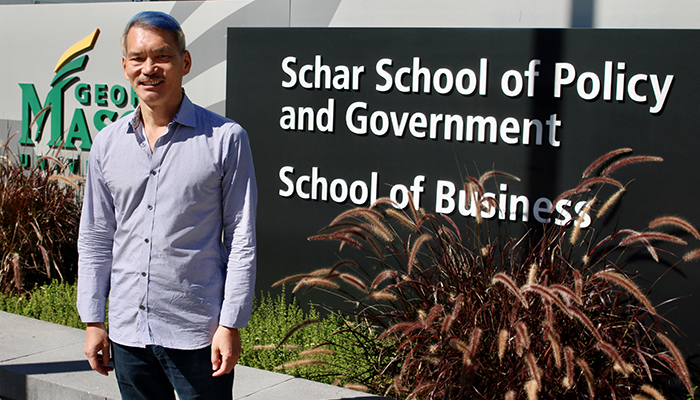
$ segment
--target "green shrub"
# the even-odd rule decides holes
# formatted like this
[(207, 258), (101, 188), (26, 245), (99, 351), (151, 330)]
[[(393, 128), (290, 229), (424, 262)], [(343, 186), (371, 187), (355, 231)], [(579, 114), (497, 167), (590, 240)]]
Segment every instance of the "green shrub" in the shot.
[[(678, 378), (692, 398), (694, 390), (685, 360), (666, 332), (673, 327), (660, 315), (627, 271), (633, 270), (641, 249), (649, 254), (649, 258), (658, 261), (660, 252), (672, 254), (659, 244), (688, 245), (683, 238), (660, 231), (665, 228), (698, 240), (700, 233), (686, 221), (674, 216), (657, 218), (641, 231), (614, 228), (608, 236), (603, 216), (625, 191), (626, 186), (611, 177), (615, 169), (638, 162), (661, 161), (657, 157), (627, 156), (631, 149), (620, 149), (597, 159), (587, 170), (577, 187), (560, 195), (553, 203), (567, 199), (584, 206), (578, 211), (580, 217), (561, 226), (553, 223), (529, 231), (522, 237), (511, 237), (503, 232), (504, 225), (481, 218), (500, 208), (495, 198), (485, 197), (487, 181), (515, 177), (495, 171), (466, 179), (467, 207), (474, 213), (465, 229), (459, 229), (449, 217), (425, 214), (410, 204), (406, 211), (397, 210), (389, 199), (381, 199), (371, 207), (350, 210), (340, 215), (313, 240), (335, 240), (353, 255), (330, 268), (287, 278), (279, 283), (298, 282), (294, 290), (311, 287), (340, 294), (357, 307), (345, 312), (360, 322), (351, 329), (359, 337), (367, 337), (364, 366), (374, 366), (374, 373), (357, 376), (357, 363), (348, 363), (341, 375), (369, 388), (371, 392), (409, 399), (513, 399), (661, 398), (657, 388), (669, 394)], [(700, 249), (685, 253), (684, 260), (700, 259)], [(584, 221), (593, 223), (587, 231), (580, 227)]]
[[(256, 298), (255, 307), (248, 326), (241, 330), (242, 353), (239, 363), (250, 367), (289, 374), (325, 383), (333, 383), (346, 365), (355, 365), (358, 371), (373, 371), (360, 363), (369, 357), (363, 355), (362, 345), (366, 341), (360, 341), (349, 331), (343, 332), (343, 327), (349, 327), (348, 323), (338, 315), (332, 314), (322, 318), (315, 308), (311, 307), (307, 313), (293, 300), (288, 301), (284, 292), (274, 297), (268, 293), (262, 293)], [(8, 312), (76, 328), (85, 329), (85, 324), (81, 322), (76, 306), (77, 284), (54, 280), (49, 284), (37, 287), (30, 292), (20, 294), (0, 293), (0, 311)], [(317, 366), (294, 367), (306, 356), (300, 350), (309, 350), (324, 360), (324, 367)], [(310, 319), (317, 322), (312, 329), (297, 330), (295, 334), (288, 336), (289, 330)], [(318, 354), (317, 348), (324, 348), (322, 356)], [(279, 346), (269, 346), (270, 343), (283, 343)], [(329, 337), (333, 338), (331, 342), (326, 341)]]
[(24, 293), (19, 295), (4, 293), (0, 293), (0, 310), (12, 313), (76, 328), (85, 329), (85, 324), (80, 321), (76, 305), (77, 291), (77, 285), (66, 282), (60, 282), (55, 280), (49, 284), (41, 286), (36, 288), (29, 294)]
[[(331, 314), (321, 317), (319, 312), (312, 305), (306, 313), (293, 299), (288, 301), (284, 291), (273, 298), (268, 292), (257, 297), (252, 317), (247, 327), (241, 330), (242, 354), (239, 363), (250, 367), (294, 375), (302, 378), (330, 384), (357, 382), (356, 376), (346, 377), (342, 374), (347, 371), (347, 366), (352, 365), (356, 375), (366, 380), (366, 374), (374, 373), (375, 369), (367, 364), (372, 358), (366, 351), (367, 335), (373, 335), (369, 331), (361, 338), (357, 336), (356, 330), (350, 328), (356, 325), (337, 314)], [(339, 376), (344, 376), (340, 381)]]

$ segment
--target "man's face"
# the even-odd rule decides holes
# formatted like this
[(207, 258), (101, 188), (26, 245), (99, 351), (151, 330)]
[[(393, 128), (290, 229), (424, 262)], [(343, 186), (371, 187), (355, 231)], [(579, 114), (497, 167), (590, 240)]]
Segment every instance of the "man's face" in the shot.
[(126, 55), (122, 59), (124, 75), (130, 82), (141, 102), (152, 109), (164, 107), (168, 110), (172, 108), (177, 109), (181, 100), (181, 89), (183, 76), (189, 73), (191, 65), (190, 53), (186, 51), (182, 56), (178, 52), (175, 36), (172, 32), (155, 29), (147, 29), (135, 27), (128, 32), (126, 44)]

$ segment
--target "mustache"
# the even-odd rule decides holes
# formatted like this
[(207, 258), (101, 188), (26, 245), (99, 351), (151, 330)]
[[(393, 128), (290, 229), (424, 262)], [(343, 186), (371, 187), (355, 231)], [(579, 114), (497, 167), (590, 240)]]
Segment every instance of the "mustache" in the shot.
[(139, 84), (147, 82), (157, 81), (164, 80), (164, 77), (159, 75), (153, 75), (155, 76), (150, 76), (146, 78), (141, 78), (136, 81)]

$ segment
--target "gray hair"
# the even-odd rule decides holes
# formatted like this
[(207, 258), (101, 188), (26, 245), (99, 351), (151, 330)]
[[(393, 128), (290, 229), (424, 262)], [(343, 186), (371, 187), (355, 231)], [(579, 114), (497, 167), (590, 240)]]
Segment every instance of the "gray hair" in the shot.
[(129, 21), (121, 37), (121, 44), (123, 55), (126, 56), (127, 35), (132, 28), (136, 27), (148, 29), (157, 29), (172, 32), (175, 38), (179, 53), (182, 57), (186, 49), (186, 44), (185, 35), (179, 23), (171, 16), (163, 12), (151, 11), (145, 11), (137, 14)]

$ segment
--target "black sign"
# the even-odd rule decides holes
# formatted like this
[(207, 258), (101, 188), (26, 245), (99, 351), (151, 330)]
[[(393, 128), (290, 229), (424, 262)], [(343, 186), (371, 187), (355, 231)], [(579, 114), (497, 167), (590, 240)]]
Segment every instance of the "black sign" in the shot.
[[(406, 207), (409, 193), (426, 212), (445, 213), (462, 225), (477, 212), (464, 206), (463, 177), (496, 169), (521, 177), (520, 181), (501, 179), (491, 185), (489, 195), (500, 199), (502, 209), (484, 212), (482, 216), (518, 227), (546, 221), (563, 224), (582, 213), (582, 203), (552, 203), (559, 193), (576, 185), (589, 162), (612, 149), (630, 147), (636, 155), (662, 156), (664, 163), (632, 165), (614, 176), (629, 186), (625, 199), (611, 223), (640, 231), (655, 216), (674, 214), (700, 226), (700, 178), (695, 162), (700, 139), (698, 56), (694, 44), (700, 44), (700, 31), (666, 30), (453, 29), (324, 29), (230, 28), (228, 34), (227, 115), (242, 124), (250, 134), (259, 188), (259, 289), (266, 290), (279, 278), (332, 265), (337, 259), (336, 248), (305, 241), (341, 212), (355, 206), (366, 206), (379, 197), (389, 197)], [(654, 286), (654, 282), (669, 266), (642, 263), (640, 281), (656, 302), (680, 296), (692, 296), (700, 282), (697, 263), (681, 264)], [(666, 307), (670, 318), (694, 339), (700, 337), (700, 326), (685, 316), (700, 300), (687, 297)]]

